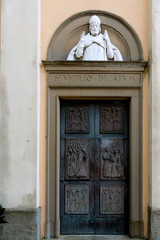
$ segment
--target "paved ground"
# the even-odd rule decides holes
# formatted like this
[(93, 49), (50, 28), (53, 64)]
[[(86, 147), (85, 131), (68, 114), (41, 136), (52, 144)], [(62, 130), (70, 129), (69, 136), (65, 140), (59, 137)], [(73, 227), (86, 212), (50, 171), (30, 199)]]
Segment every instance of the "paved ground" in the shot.
[[(96, 235), (98, 236), (94, 235), (95, 236), (91, 235), (93, 236), (87, 235), (80, 235), (82, 236), (78, 235), (80, 236), (74, 235), (69, 235), (71, 236), (67, 235), (69, 236), (62, 236), (57, 239), (54, 240), (129, 240), (132, 238), (127, 237), (129, 236), (121, 235), (122, 236), (118, 235), (120, 236), (110, 235), (105, 236), (103, 235)], [(137, 238), (133, 238), (135, 239), (132, 239), (133, 240), (141, 240)], [(51, 239), (49, 240), (53, 240), (55, 239)]]

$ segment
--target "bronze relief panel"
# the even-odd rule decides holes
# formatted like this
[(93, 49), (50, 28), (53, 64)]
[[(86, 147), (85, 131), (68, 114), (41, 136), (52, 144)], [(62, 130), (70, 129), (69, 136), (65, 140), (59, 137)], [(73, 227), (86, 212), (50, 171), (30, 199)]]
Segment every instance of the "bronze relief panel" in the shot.
[(68, 214), (88, 214), (89, 212), (89, 186), (85, 185), (66, 185), (65, 188), (65, 213)]
[(100, 189), (100, 214), (123, 214), (124, 212), (124, 186), (115, 186), (111, 185), (113, 186), (101, 186)]
[(101, 123), (101, 133), (123, 133), (124, 131), (124, 106), (122, 105), (103, 104), (102, 104), (101, 107), (101, 117), (100, 115)]
[(87, 104), (77, 104), (79, 105), (73, 104), (69, 104), (71, 105), (66, 105), (66, 133), (88, 133), (89, 131), (89, 108)]
[(100, 148), (100, 155), (101, 163), (101, 179), (113, 179), (111, 178), (119, 179), (124, 177), (124, 157), (125, 159), (124, 152), (124, 144), (123, 139), (101, 139)]
[(88, 139), (80, 138), (68, 138), (70, 139), (66, 139), (66, 155), (65, 153), (66, 159), (66, 179), (89, 179), (89, 143)]

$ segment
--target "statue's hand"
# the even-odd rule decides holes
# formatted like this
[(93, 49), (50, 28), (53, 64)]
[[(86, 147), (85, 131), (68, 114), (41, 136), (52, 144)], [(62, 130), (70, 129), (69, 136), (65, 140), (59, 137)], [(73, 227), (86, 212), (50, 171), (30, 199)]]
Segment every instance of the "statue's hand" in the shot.
[(80, 37), (80, 40), (78, 44), (78, 49), (79, 47), (84, 48), (85, 42), (85, 32), (83, 31)]
[[(107, 48), (112, 48), (112, 45), (109, 37), (108, 32), (106, 29), (104, 32), (104, 36), (103, 37), (106, 42), (107, 46)], [(111, 49), (110, 50), (111, 52)]]
[(80, 37), (80, 40), (77, 46), (77, 48), (75, 53), (75, 57), (77, 58), (81, 58), (83, 56), (83, 52), (85, 44), (85, 32), (83, 31)]
[(104, 32), (104, 36), (103, 37), (105, 41), (108, 41), (109, 37), (108, 32), (106, 29)]
[(85, 41), (85, 32), (83, 31), (80, 37), (81, 42), (82, 41)]

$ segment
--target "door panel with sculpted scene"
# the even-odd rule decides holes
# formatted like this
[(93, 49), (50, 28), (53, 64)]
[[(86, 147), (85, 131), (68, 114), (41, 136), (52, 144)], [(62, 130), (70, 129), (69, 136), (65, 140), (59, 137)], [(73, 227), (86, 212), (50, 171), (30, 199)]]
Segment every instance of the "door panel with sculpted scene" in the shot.
[(128, 136), (128, 107), (129, 105), (127, 101), (108, 101), (61, 101), (61, 141), (60, 186), (61, 184), (60, 197), (61, 201), (60, 208), (61, 226), (60, 228), (61, 234), (127, 234), (129, 229), (128, 200)]

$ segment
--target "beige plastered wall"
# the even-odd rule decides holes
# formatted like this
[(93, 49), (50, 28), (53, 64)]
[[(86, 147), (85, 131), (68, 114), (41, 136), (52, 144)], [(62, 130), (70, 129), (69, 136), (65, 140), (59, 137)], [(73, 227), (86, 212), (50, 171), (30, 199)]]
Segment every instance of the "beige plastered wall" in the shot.
[[(42, 0), (41, 3), (41, 60), (47, 60), (47, 50), (51, 39), (57, 28), (67, 19), (73, 15), (83, 11), (94, 10), (100, 10), (112, 13), (117, 15), (121, 17), (134, 29), (138, 36), (141, 42), (142, 46), (144, 60), (148, 62), (148, 36), (149, 32), (148, 27), (149, 23), (148, 14), (148, 0), (111, 0), (80, 0), (82, 1), (72, 0), (67, 1), (65, 0)], [(46, 161), (47, 119), (47, 77), (45, 67), (41, 63), (41, 91), (40, 128), (40, 204), (42, 212), (41, 219), (41, 233), (43, 237), (45, 233), (46, 202)], [(143, 93), (142, 92), (143, 98), (143, 153), (142, 151), (143, 159), (143, 212), (144, 228), (145, 236), (147, 236), (147, 225), (148, 191), (148, 74), (145, 70), (144, 76)]]

